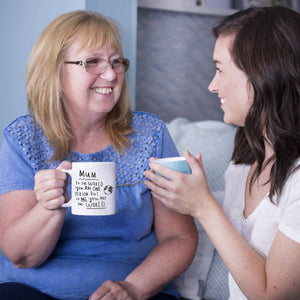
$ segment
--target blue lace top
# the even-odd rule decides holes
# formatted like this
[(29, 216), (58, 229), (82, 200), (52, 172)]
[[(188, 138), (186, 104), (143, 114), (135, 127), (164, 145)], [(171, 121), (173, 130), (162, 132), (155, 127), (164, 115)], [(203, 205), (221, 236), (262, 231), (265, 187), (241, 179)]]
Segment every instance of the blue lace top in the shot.
[[(111, 145), (97, 153), (87, 154), (72, 152), (72, 161), (114, 161), (116, 165), (116, 214), (109, 216), (82, 216), (72, 215), (68, 209), (59, 240), (53, 252), (46, 262), (37, 268), (18, 269), (5, 257), (0, 258), (0, 282), (7, 282), (11, 281), (20, 282), (33, 286), (44, 292), (60, 299), (86, 299), (106, 280), (124, 280), (129, 273), (137, 267), (157, 244), (156, 236), (153, 230), (153, 207), (150, 192), (143, 183), (143, 171), (148, 168), (150, 156), (158, 157), (177, 156), (178, 153), (165, 125), (158, 117), (147, 113), (139, 112), (134, 112), (132, 124), (133, 132), (130, 136), (131, 146), (123, 153), (117, 153)], [(0, 154), (0, 194), (15, 190), (34, 189), (34, 176), (37, 171), (50, 168), (56, 168), (61, 162), (49, 161), (53, 151), (42, 131), (33, 121), (28, 114), (15, 120), (5, 129)], [(170, 284), (164, 292), (179, 296)], [(68, 188), (69, 195), (71, 191), (69, 183)]]

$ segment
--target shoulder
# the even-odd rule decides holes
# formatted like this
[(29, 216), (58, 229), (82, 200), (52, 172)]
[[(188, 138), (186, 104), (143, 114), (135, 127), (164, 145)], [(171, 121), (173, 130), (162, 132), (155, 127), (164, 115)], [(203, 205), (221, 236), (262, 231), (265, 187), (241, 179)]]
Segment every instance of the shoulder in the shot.
[(4, 133), (5, 138), (13, 151), (17, 151), (30, 162), (35, 170), (42, 169), (46, 161), (51, 157), (53, 150), (44, 134), (42, 129), (34, 119), (29, 115), (24, 115), (19, 117), (12, 122), (5, 128)]
[(33, 144), (37, 142), (46, 141), (46, 139), (41, 128), (33, 118), (33, 117), (27, 114), (28, 115), (23, 115), (19, 117), (12, 122), (6, 127), (4, 131), (4, 135), (9, 139), (13, 140), (22, 147)]
[(38, 130), (40, 130), (39, 126), (37, 124), (30, 115), (26, 114), (27, 115), (23, 115), (17, 118), (13, 121), (5, 128), (5, 132), (7, 132), (14, 136), (16, 135), (20, 137), (24, 136), (23, 135), (27, 136), (26, 132), (27, 133)]
[(133, 112), (132, 124), (131, 125), (134, 133), (137, 134), (146, 135), (150, 134), (155, 135), (161, 135), (162, 133), (166, 128), (166, 126), (164, 122), (157, 116), (156, 115), (144, 112), (140, 112), (134, 111), (136, 112)]
[(165, 123), (157, 116), (149, 113), (143, 112), (133, 112), (132, 122), (131, 126), (132, 130), (132, 133), (129, 138), (131, 141), (131, 146), (135, 148), (139, 145), (145, 145), (144, 149), (145, 148), (149, 149), (147, 148), (151, 145), (157, 147), (163, 143), (163, 140), (166, 141), (166, 137), (168, 132)]
[(147, 124), (160, 125), (160, 126), (165, 123), (156, 115), (150, 113), (139, 111), (134, 111), (132, 121), (133, 119), (133, 124), (134, 126), (138, 126), (143, 124)]
[(244, 176), (242, 175), (247, 175), (250, 167), (249, 165), (241, 164), (236, 164), (232, 161), (231, 160), (226, 171), (225, 176), (228, 177), (235, 177), (240, 178)]

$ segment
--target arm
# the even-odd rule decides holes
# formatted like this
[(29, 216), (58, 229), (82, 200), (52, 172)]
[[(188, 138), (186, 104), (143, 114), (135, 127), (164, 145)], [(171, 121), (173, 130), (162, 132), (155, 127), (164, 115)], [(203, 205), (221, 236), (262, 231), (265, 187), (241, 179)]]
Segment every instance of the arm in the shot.
[(160, 291), (172, 280), (188, 268), (194, 257), (197, 245), (197, 232), (192, 218), (184, 215), (181, 215), (168, 209), (164, 206), (155, 198), (153, 199), (155, 214), (154, 226), (158, 240), (158, 245), (138, 268), (127, 277), (126, 280), (136, 286), (140, 294), (144, 296), (138, 299), (147, 299)]
[(146, 177), (150, 179), (146, 184), (153, 192), (156, 197), (167, 206), (179, 212), (196, 217), (205, 229), (208, 235), (237, 283), (248, 299), (300, 299), (300, 244), (291, 240), (279, 231), (276, 236), (266, 260), (265, 260), (249, 245), (245, 241), (240, 235), (225, 214), (209, 190), (200, 156), (193, 157), (187, 152), (186, 157), (192, 169), (192, 175), (187, 175), (172, 171), (157, 164), (152, 164), (151, 168), (172, 180), (167, 180), (150, 172), (145, 173)]
[(202, 224), (230, 272), (233, 277), (241, 289), (248, 299), (300, 299), (300, 293), (299, 288), (300, 284), (299, 260), (300, 258), (300, 245), (289, 238), (279, 231), (274, 240), (266, 260), (261, 257), (252, 247), (245, 242), (219, 206), (212, 203), (212, 207), (208, 211), (210, 212), (204, 217), (200, 218)]
[[(55, 246), (60, 234), (65, 217), (66, 209), (59, 208), (64, 201), (64, 189), (66, 174), (57, 170), (44, 170), (37, 173), (35, 177), (35, 186), (34, 191), (26, 190), (14, 191), (6, 193), (0, 196), (0, 244), (3, 251), (6, 255), (16, 266), (21, 268), (36, 267), (45, 261), (52, 251)], [(68, 167), (69, 163), (65, 163), (64, 167)]]
[[(152, 296), (158, 293), (171, 281), (186, 269), (192, 261), (197, 247), (197, 233), (193, 218), (173, 212), (161, 204), (158, 200), (153, 198), (155, 216), (154, 217), (154, 227), (158, 241), (158, 245), (138, 267), (131, 273), (127, 277), (124, 282), (116, 282), (106, 281), (89, 299), (100, 299), (109, 293), (120, 296), (126, 291), (129, 299), (148, 299)], [(113, 298), (116, 299), (124, 299), (122, 298)]]

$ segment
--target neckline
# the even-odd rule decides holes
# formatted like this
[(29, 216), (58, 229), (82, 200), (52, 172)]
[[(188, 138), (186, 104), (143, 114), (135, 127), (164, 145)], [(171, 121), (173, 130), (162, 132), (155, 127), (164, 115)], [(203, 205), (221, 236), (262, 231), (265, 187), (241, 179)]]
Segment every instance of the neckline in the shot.
[(73, 156), (74, 154), (75, 156), (76, 157), (90, 157), (90, 156), (92, 157), (106, 152), (112, 148), (112, 146), (110, 143), (108, 146), (101, 150), (96, 152), (88, 153), (84, 153), (73, 150), (71, 150)]
[(248, 165), (245, 170), (243, 186), (244, 186), (244, 195), (243, 199), (244, 199), (242, 207), (242, 218), (244, 222), (248, 222), (252, 220), (259, 212), (263, 206), (267, 203), (269, 196), (269, 192), (266, 193), (262, 198), (259, 203), (253, 211), (246, 217), (244, 215), (245, 206), (246, 198), (246, 188), (247, 178), (248, 178), (251, 166), (249, 165)]
[(244, 200), (244, 204), (242, 208), (242, 218), (245, 223), (249, 222), (253, 219), (254, 219), (257, 214), (259, 214), (259, 213), (263, 206), (267, 204), (269, 200), (269, 192), (267, 192), (267, 194), (262, 198), (260, 202), (254, 210), (246, 217), (244, 216), (245, 202), (245, 198)]

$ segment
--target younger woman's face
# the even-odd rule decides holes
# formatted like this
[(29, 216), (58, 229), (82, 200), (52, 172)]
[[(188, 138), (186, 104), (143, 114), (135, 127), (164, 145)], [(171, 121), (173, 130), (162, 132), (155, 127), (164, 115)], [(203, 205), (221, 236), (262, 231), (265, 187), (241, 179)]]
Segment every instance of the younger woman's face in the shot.
[(208, 87), (211, 93), (218, 93), (221, 103), (221, 108), (224, 112), (224, 123), (240, 126), (244, 126), (245, 119), (253, 102), (253, 87), (249, 84), (247, 75), (236, 66), (231, 57), (230, 53), (230, 49), (234, 40), (235, 35), (220, 35), (216, 41), (213, 59), (216, 66), (216, 72), (214, 77)]

